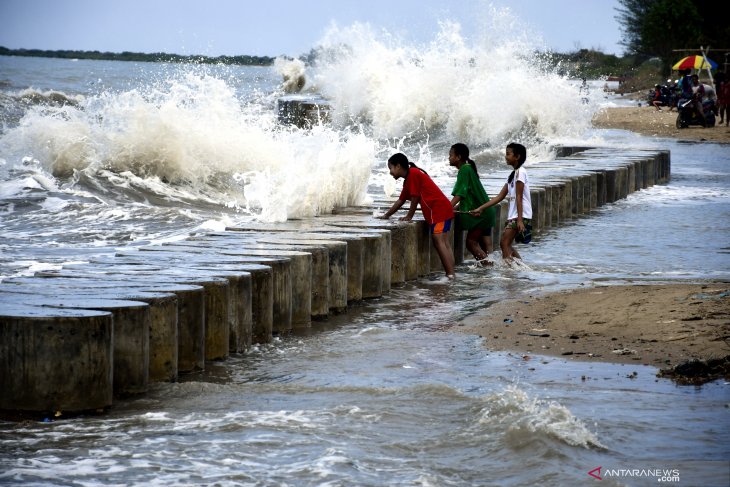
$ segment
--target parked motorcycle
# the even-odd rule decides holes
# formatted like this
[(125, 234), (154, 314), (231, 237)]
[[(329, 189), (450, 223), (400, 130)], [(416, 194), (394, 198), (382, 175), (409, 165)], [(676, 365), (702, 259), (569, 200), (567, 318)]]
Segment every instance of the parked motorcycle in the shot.
[(676, 121), (676, 127), (680, 129), (689, 127), (691, 125), (700, 125), (706, 127), (714, 127), (716, 122), (716, 108), (713, 100), (706, 100), (702, 103), (704, 115), (704, 120), (699, 114), (694, 107), (691, 99), (680, 99), (677, 104), (678, 115)]

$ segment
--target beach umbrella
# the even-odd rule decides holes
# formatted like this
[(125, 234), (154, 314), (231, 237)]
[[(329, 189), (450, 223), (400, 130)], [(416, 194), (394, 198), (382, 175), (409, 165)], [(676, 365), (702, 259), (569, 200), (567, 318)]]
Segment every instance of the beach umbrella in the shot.
[[(692, 55), (683, 58), (675, 64), (673, 65), (672, 70), (699, 69), (705, 69), (709, 67), (711, 69), (717, 69), (717, 63), (713, 61), (708, 58), (704, 58), (700, 55)], [(704, 60), (707, 59), (707, 62)]]

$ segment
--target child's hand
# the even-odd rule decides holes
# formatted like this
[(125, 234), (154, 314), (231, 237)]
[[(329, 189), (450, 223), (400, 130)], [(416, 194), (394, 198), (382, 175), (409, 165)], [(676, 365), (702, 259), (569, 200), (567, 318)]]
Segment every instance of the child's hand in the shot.
[(475, 216), (477, 217), (481, 215), (481, 210), (477, 209), (476, 210), (472, 210), (468, 212), (471, 216)]
[(412, 218), (407, 216), (404, 216), (399, 219), (401, 221), (411, 221)]

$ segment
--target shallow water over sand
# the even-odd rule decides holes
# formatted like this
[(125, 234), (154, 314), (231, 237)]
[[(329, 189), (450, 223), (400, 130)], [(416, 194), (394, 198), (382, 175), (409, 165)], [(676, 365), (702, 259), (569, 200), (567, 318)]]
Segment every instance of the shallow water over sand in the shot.
[[(601, 464), (626, 468), (677, 467), (691, 450), (695, 460), (715, 460), (719, 469), (728, 452), (720, 438), (727, 434), (727, 384), (715, 383), (698, 388), (680, 387), (654, 377), (654, 368), (582, 363), (485, 351), (479, 338), (438, 329), (458, 312), (445, 316), (442, 290), (407, 285), (382, 300), (372, 301), (305, 334), (276, 341), (249, 354), (211, 365), (205, 373), (185, 377), (179, 384), (158, 384), (143, 398), (121, 402), (106, 416), (43, 423), (3, 424), (2, 483), (50, 485), (168, 484), (203, 485), (533, 485), (537, 483), (582, 484), (588, 471)], [(710, 480), (718, 470), (704, 469)], [(406, 304), (421, 299), (422, 306)]]

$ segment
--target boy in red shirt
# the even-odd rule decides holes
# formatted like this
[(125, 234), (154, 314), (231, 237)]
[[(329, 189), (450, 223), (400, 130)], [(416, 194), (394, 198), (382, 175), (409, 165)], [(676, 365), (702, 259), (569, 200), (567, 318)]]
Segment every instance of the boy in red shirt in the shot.
[(389, 158), (388, 165), (391, 176), (395, 179), (404, 178), (403, 189), (398, 199), (386, 213), (378, 218), (387, 219), (409, 200), (411, 204), (406, 216), (399, 218), (403, 221), (410, 221), (413, 217), (419, 204), (426, 222), (430, 225), (432, 241), (444, 268), (447, 278), (451, 280), (455, 278), (455, 267), (453, 251), (447, 238), (454, 219), (454, 212), (449, 200), (428, 175), (427, 173), (409, 161), (403, 153), (397, 153)]

